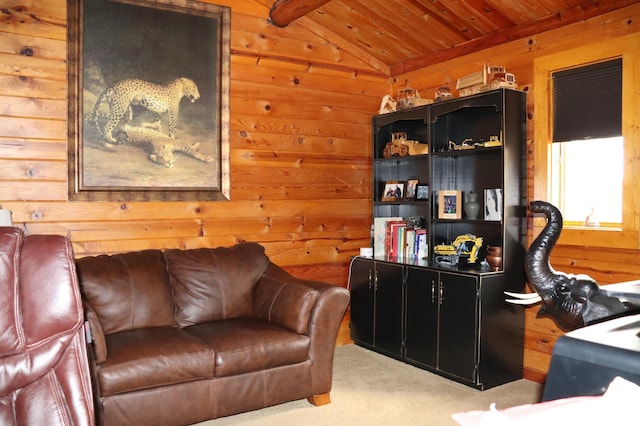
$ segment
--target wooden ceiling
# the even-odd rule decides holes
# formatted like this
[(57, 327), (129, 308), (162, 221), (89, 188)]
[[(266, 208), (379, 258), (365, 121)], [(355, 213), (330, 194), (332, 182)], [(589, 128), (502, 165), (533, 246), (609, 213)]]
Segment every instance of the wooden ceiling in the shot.
[(272, 0), (271, 11), (272, 24), (284, 27), (293, 20), (360, 59), (385, 75), (394, 76), (513, 40), (533, 36), (538, 33), (580, 21), (636, 3), (640, 0), (415, 0)]

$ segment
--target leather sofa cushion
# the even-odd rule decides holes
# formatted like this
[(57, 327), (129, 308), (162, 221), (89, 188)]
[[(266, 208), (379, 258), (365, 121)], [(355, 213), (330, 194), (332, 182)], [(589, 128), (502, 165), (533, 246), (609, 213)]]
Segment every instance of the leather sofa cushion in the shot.
[(97, 375), (102, 397), (138, 390), (202, 379), (212, 378), (214, 373), (214, 351), (196, 338), (175, 327), (157, 327), (112, 334), (106, 337), (109, 350), (109, 358), (97, 367)]
[(141, 251), (115, 255), (103, 255), (78, 259), (76, 262), (78, 274), (82, 287), (84, 298), (99, 317), (104, 333), (108, 334), (150, 327), (174, 326), (174, 307), (170, 285), (168, 280), (162, 251), (156, 250)]
[(295, 333), (283, 327), (260, 320), (249, 318), (235, 319), (198, 324), (184, 329), (184, 331), (197, 337), (215, 350), (215, 376), (220, 377), (236, 375), (307, 361), (310, 341), (308, 336)]
[(175, 317), (178, 325), (182, 327), (205, 322), (233, 318), (254, 316), (254, 288), (257, 281), (267, 268), (270, 262), (261, 245), (254, 243), (242, 243), (229, 248), (221, 247), (212, 249), (206, 248), (186, 250), (172, 249), (166, 251), (165, 256), (170, 283), (173, 288), (176, 311)]

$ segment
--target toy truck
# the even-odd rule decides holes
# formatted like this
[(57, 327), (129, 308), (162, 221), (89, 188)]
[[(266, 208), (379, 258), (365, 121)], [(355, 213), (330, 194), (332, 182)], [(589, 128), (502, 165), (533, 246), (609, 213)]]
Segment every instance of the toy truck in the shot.
[(383, 151), (383, 157), (388, 158), (394, 156), (421, 155), (429, 153), (429, 145), (412, 140), (407, 140), (407, 133), (403, 132), (394, 132), (392, 135), (392, 141), (386, 144)]
[(461, 97), (485, 91), (502, 87), (507, 87), (517, 89), (517, 86), (514, 74), (506, 72), (505, 68), (501, 66), (494, 66), (484, 65), (483, 70), (468, 75), (459, 79), (456, 87)]
[(457, 264), (468, 265), (475, 264), (478, 259), (478, 253), (483, 244), (483, 238), (470, 234), (466, 234), (457, 236), (452, 244), (439, 244), (434, 247), (434, 253), (437, 255), (435, 259), (437, 263), (449, 265), (459, 265)]

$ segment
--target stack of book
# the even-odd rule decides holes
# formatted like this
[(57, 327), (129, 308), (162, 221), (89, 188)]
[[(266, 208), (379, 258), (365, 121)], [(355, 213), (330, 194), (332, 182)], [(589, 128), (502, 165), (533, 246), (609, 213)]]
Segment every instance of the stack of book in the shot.
[(374, 257), (385, 257), (415, 259), (423, 259), (428, 257), (428, 238), (426, 229), (417, 227), (400, 217), (376, 217), (374, 220)]

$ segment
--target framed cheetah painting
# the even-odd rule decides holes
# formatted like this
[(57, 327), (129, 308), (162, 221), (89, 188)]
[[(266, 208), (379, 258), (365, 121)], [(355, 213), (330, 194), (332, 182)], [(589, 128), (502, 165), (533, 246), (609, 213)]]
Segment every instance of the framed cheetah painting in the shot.
[(229, 199), (229, 72), (230, 50), (230, 8), (191, 0), (68, 0), (68, 106), (68, 192), (70, 201), (209, 201)]

